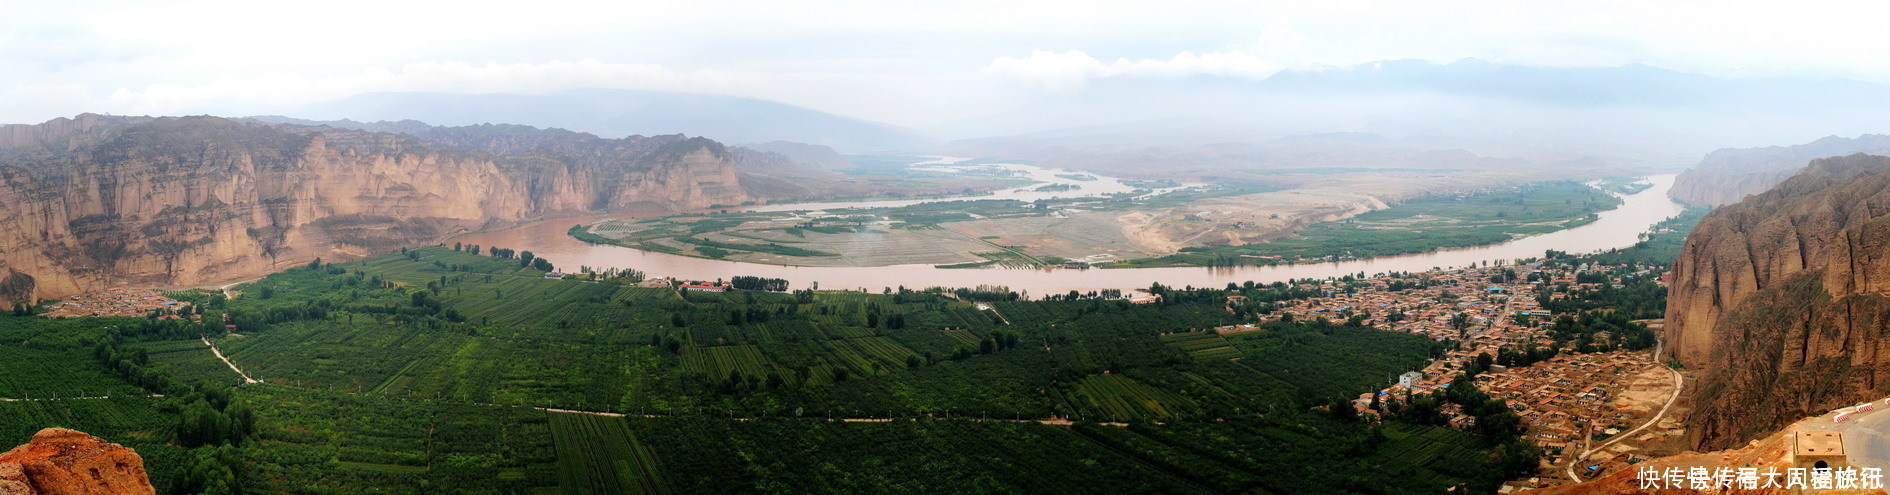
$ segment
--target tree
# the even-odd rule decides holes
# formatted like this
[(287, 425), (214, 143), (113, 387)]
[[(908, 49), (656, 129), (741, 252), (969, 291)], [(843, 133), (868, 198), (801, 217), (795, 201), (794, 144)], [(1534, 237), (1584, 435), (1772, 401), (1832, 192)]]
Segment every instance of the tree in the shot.
[(1350, 402), (1341, 397), (1333, 399), (1328, 406), (1329, 412), (1334, 418), (1343, 421), (1350, 421), (1355, 420), (1357, 416), (1357, 412)]
[(1538, 468), (1539, 460), (1543, 454), (1543, 450), (1532, 442), (1525, 440), (1518, 440), (1504, 444), (1495, 455), (1501, 467), (1503, 478), (1512, 479), (1523, 477), (1535, 472)]
[(1465, 335), (1467, 329), (1472, 325), (1468, 315), (1464, 313), (1454, 313), (1450, 320), (1450, 325), (1458, 334), (1460, 338)]

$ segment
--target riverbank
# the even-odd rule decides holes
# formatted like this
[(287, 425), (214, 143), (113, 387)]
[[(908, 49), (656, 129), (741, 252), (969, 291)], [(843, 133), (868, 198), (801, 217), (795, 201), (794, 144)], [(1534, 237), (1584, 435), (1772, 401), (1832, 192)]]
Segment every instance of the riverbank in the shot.
[(869, 267), (803, 267), (770, 265), (691, 257), (583, 242), (566, 233), (574, 223), (593, 224), (624, 216), (595, 215), (463, 235), (447, 241), (532, 251), (563, 266), (587, 266), (597, 269), (634, 267), (651, 275), (710, 280), (744, 275), (788, 279), (797, 289), (817, 283), (823, 288), (844, 289), (926, 286), (965, 287), (1000, 285), (1038, 295), (1079, 291), (1144, 288), (1157, 281), (1165, 285), (1207, 287), (1250, 281), (1265, 282), (1396, 271), (1424, 271), (1439, 267), (1461, 267), (1488, 261), (1535, 257), (1551, 249), (1573, 253), (1585, 253), (1634, 246), (1653, 225), (1680, 213), (1684, 207), (1665, 196), (1673, 181), (1673, 174), (1648, 177), (1652, 188), (1624, 197), (1622, 206), (1599, 214), (1594, 222), (1579, 227), (1483, 246), (1448, 249), (1427, 253), (1331, 263), (1271, 266), (1146, 268), (1133, 270), (939, 269), (928, 264)]

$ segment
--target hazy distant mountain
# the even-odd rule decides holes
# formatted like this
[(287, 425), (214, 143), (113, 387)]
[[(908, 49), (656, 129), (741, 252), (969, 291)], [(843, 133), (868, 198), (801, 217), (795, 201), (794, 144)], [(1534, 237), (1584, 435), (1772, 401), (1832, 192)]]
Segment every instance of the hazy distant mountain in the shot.
[(1853, 135), (1882, 129), (1882, 115), (1890, 114), (1890, 86), (1848, 80), (1728, 79), (1637, 65), (1607, 68), (1558, 68), (1517, 66), (1467, 60), (1443, 65), (1420, 61), (1390, 61), (1314, 70), (1285, 71), (1262, 80), (1206, 76), (1177, 79), (1115, 77), (1090, 80), (1085, 88), (1043, 96), (999, 114), (937, 126), (933, 132), (964, 138), (940, 149), (942, 153), (964, 155), (1017, 154), (1016, 158), (1045, 159), (1061, 152), (1185, 148), (1222, 143), (1265, 143), (1292, 136), (1362, 133), (1381, 135), (1388, 142), (1429, 149), (1464, 149), (1482, 156), (1567, 159), (1589, 157), (1655, 169), (1680, 169), (1712, 149), (1778, 142), (1802, 142), (1828, 134)]
[(788, 157), (795, 162), (814, 165), (829, 171), (847, 169), (855, 166), (841, 154), (832, 148), (827, 146), (786, 141), (773, 141), (765, 143), (738, 145), (742, 147), (759, 151), (779, 153)]
[(920, 147), (932, 142), (915, 131), (896, 126), (826, 113), (812, 109), (752, 98), (659, 91), (586, 89), (540, 94), (369, 93), (333, 101), (308, 105), (289, 113), (301, 117), (325, 120), (389, 121), (418, 120), (437, 125), (455, 126), (500, 123), (562, 128), (612, 138), (634, 135), (682, 134), (703, 136), (724, 142), (765, 142), (781, 140), (819, 144), (851, 152)]
[(1814, 159), (1850, 155), (1855, 153), (1890, 154), (1890, 135), (1865, 134), (1853, 139), (1831, 136), (1801, 145), (1721, 149), (1711, 152), (1697, 165), (1678, 176), (1670, 193), (1676, 199), (1699, 206), (1719, 206), (1737, 202), (1749, 195), (1760, 194), (1797, 173)]

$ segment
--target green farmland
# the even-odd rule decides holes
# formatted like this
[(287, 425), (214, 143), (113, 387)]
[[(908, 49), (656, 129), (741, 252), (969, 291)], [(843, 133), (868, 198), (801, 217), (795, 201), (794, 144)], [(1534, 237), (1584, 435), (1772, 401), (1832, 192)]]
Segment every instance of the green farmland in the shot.
[[(990, 302), (1008, 321), (940, 292), (863, 293), (839, 291), (681, 293), (610, 280), (551, 280), (520, 260), (429, 246), (369, 259), (291, 269), (241, 286), (237, 299), (206, 298), (201, 321), (137, 319), (53, 320), (0, 315), (0, 356), (11, 362), (45, 363), (0, 380), (0, 396), (59, 399), (1, 403), (3, 433), (17, 440), (44, 426), (71, 426), (141, 449), (162, 492), (390, 493), (809, 493), (1121, 491), (1179, 493), (1381, 491), (1431, 493), (1460, 485), (1488, 488), (1510, 474), (1494, 469), (1500, 441), (1450, 429), (1332, 417), (1313, 408), (1384, 385), (1387, 376), (1419, 366), (1446, 346), (1417, 336), (1323, 322), (1275, 323), (1225, 336), (1202, 330), (1241, 321), (1222, 307), (1227, 296), (1271, 289), (1169, 291), (1159, 305), (1099, 299)], [(245, 384), (202, 344), (205, 337), (260, 384)], [(1257, 473), (1308, 472), (1291, 480)]]

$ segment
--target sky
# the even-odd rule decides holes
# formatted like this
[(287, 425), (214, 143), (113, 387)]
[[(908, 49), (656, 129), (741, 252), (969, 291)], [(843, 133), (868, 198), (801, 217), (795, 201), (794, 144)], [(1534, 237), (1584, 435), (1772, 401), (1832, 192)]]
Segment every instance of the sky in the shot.
[(590, 87), (687, 91), (763, 98), (898, 125), (926, 127), (995, 114), (1036, 99), (1078, 92), (1105, 77), (1165, 80), (1200, 75), (1261, 79), (1281, 70), (1315, 70), (1383, 60), (1418, 59), (1442, 63), (1471, 58), (1500, 63), (1557, 67), (1609, 67), (1636, 63), (1721, 77), (1847, 78), (1890, 84), (1890, 30), (1881, 30), (1890, 2), (1718, 2), (1619, 0), (1490, 2), (1333, 1), (1305, 2), (1167, 1), (880, 1), (840, 2), (720, 1), (661, 2), (483, 1), (426, 2), (333, 0), (318, 2), (197, 1), (133, 2), (7, 0), (0, 35), (0, 123), (32, 123), (80, 113), (249, 115), (290, 111), (300, 105), (378, 91), (541, 92)]

